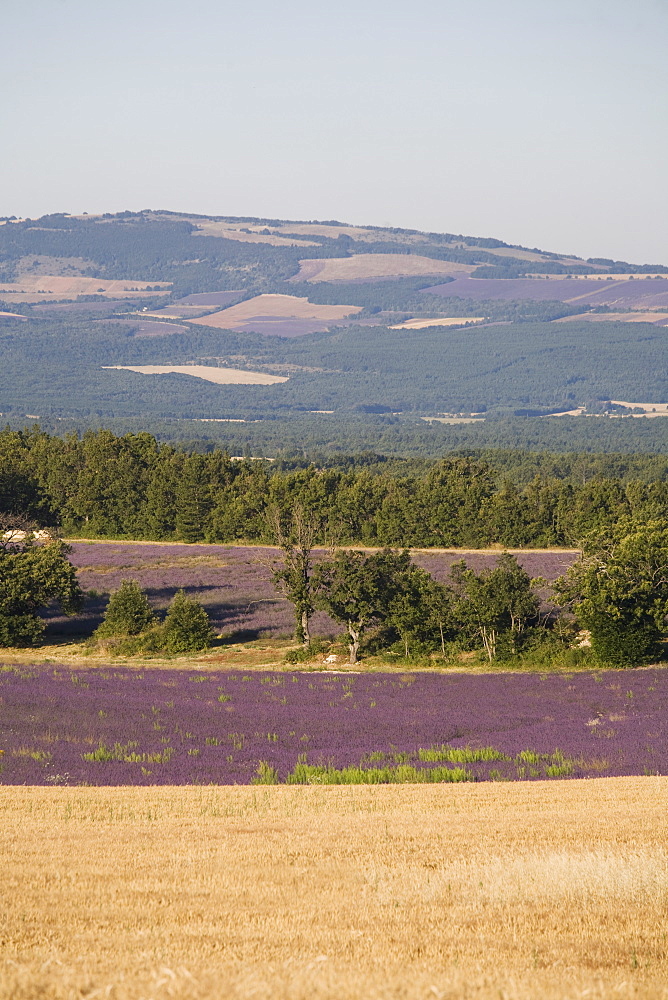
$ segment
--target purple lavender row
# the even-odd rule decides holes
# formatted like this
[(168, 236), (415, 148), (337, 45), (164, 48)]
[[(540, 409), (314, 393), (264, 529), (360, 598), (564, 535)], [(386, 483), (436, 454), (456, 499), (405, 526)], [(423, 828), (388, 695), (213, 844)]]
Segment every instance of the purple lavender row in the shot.
[(497, 754), (465, 764), (477, 780), (668, 774), (668, 672), (649, 669), (629, 675), (613, 672), (567, 675), (367, 674), (239, 673), (117, 669), (73, 670), (41, 666), (24, 667), (0, 666), (0, 716), (1, 782), (8, 784), (246, 784), (252, 781), (262, 760), (275, 769), (283, 782), (304, 753), (311, 764), (382, 766), (409, 763), (423, 769), (448, 760), (449, 748), (492, 748)]

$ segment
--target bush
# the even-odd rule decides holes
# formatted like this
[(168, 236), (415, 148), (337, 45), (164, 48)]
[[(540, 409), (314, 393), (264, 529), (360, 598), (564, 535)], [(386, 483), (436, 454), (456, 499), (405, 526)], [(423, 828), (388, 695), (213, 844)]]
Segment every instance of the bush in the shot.
[(208, 614), (199, 602), (186, 595), (185, 591), (181, 589), (175, 595), (170, 605), (162, 631), (162, 647), (166, 652), (178, 654), (197, 651), (209, 647), (213, 638), (213, 632)]
[(288, 650), (284, 657), (284, 663), (293, 664), (308, 662), (327, 651), (328, 645), (318, 638), (314, 638), (308, 645), (295, 649)]
[(155, 617), (151, 609), (146, 595), (141, 589), (137, 581), (131, 580), (123, 580), (118, 591), (111, 594), (104, 616), (103, 622), (95, 632), (95, 638), (102, 638), (118, 636), (137, 636), (156, 623)]
[(631, 667), (648, 662), (661, 654), (661, 634), (652, 620), (628, 621), (600, 613), (591, 615), (588, 622), (591, 633), (592, 652), (600, 662), (618, 667)]

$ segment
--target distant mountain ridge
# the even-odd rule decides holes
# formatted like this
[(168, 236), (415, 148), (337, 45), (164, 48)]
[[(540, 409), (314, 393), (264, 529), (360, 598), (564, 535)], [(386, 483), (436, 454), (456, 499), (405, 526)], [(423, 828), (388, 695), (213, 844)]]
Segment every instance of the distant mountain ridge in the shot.
[[(301, 221), (145, 210), (93, 216), (58, 213), (35, 219), (0, 219), (0, 412), (14, 422), (33, 414), (52, 421), (144, 420), (148, 429), (155, 420), (282, 421), (307, 413), (313, 426), (362, 414), (397, 428), (422, 419), (501, 421), (519, 415), (533, 420), (552, 413), (603, 414), (610, 400), (629, 400), (629, 408), (611, 408), (617, 419), (639, 401), (649, 405), (668, 402), (668, 377), (665, 364), (668, 317), (668, 266), (579, 258), (505, 243), (500, 239), (323, 221)], [(651, 430), (653, 450), (660, 431)], [(550, 435), (540, 428), (536, 440)]]

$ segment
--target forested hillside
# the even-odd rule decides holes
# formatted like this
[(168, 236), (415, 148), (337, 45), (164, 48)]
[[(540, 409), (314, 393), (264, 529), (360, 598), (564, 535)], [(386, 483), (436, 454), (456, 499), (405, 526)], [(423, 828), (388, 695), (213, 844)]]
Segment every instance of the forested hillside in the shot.
[[(138, 426), (174, 440), (215, 439), (233, 453), (243, 450), (273, 457), (287, 449), (358, 451), (368, 447), (388, 453), (434, 455), (448, 449), (519, 446), (556, 450), (665, 451), (664, 420), (618, 419), (636, 404), (659, 404), (668, 401), (665, 361), (668, 284), (665, 266), (567, 257), (534, 248), (511, 247), (495, 239), (327, 223), (193, 216), (150, 211), (93, 217), (48, 216), (38, 220), (6, 220), (0, 227), (0, 412), (14, 427), (37, 415), (48, 427)], [(561, 417), (528, 425), (512, 421), (573, 410), (592, 415), (557, 427)], [(468, 418), (473, 413), (480, 423), (422, 427), (420, 417)], [(131, 369), (198, 365), (202, 374), (149, 374)], [(198, 432), (190, 421), (254, 421), (250, 424), (202, 424)], [(282, 378), (274, 385), (245, 384), (268, 376)]]

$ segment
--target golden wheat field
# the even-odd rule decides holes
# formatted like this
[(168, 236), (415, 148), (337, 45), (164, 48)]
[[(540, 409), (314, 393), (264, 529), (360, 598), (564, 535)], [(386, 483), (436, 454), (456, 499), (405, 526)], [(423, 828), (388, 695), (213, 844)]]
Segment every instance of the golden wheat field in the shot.
[(350, 305), (338, 305), (310, 303), (307, 298), (278, 294), (261, 294), (218, 312), (190, 321), (194, 323), (226, 329), (234, 329), (256, 320), (281, 319), (291, 318), (300, 319), (313, 319), (325, 321), (337, 320), (362, 311), (362, 307)]
[(5, 1000), (185, 998), (189, 1000), (250, 997), (271, 1000), (399, 998), (501, 1000), (588, 998), (659, 998), (668, 997), (668, 836), (666, 832), (667, 778), (647, 777), (532, 783), (431, 786), (164, 787), (160, 788), (0, 787), (0, 834), (2, 838), (0, 996)]
[(40, 302), (75, 298), (79, 295), (98, 294), (108, 298), (131, 298), (148, 295), (147, 288), (155, 289), (149, 293), (153, 296), (169, 294), (170, 282), (149, 282), (130, 279), (106, 279), (87, 277), (76, 275), (43, 275), (24, 275), (20, 281), (12, 283), (0, 283), (0, 297), (19, 303)]
[(143, 365), (131, 366), (114, 365), (101, 367), (105, 369), (127, 370), (142, 374), (184, 374), (218, 384), (268, 385), (288, 381), (287, 377), (224, 367), (219, 367), (196, 365)]

